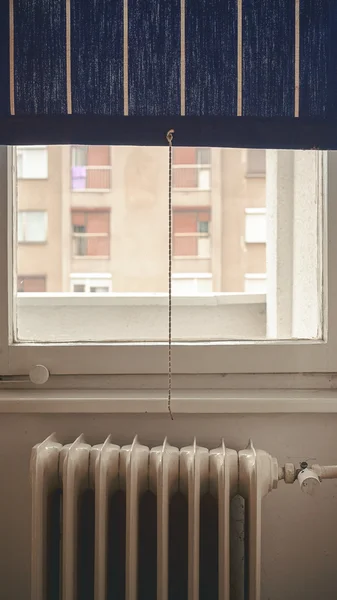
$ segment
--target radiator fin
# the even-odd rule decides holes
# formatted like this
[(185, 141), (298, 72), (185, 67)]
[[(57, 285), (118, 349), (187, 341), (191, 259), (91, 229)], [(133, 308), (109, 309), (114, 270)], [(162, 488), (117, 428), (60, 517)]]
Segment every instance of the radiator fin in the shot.
[(104, 444), (93, 447), (94, 454), (92, 471), (93, 473), (93, 483), (95, 491), (95, 564), (94, 587), (94, 600), (106, 600), (107, 594), (107, 566), (108, 544), (108, 516), (109, 502), (113, 493), (117, 491), (119, 487), (119, 457), (120, 447), (111, 443), (109, 435)]
[(47, 503), (49, 494), (56, 490), (59, 486), (58, 469), (59, 455), (62, 445), (56, 441), (55, 436), (51, 435), (40, 444), (37, 444), (32, 450), (30, 465), (30, 472), (32, 484), (32, 551), (31, 555), (32, 575), (31, 593), (34, 600), (45, 600), (47, 595)]
[(248, 596), (249, 600), (260, 600), (261, 588), (261, 546), (262, 524), (262, 499), (266, 494), (273, 489), (273, 484), (277, 479), (277, 461), (271, 457), (268, 453), (262, 450), (255, 450), (251, 440), (246, 449), (239, 452), (240, 492), (245, 499), (246, 503), (246, 516), (248, 520), (248, 525), (246, 522), (246, 529), (248, 533), (248, 579)]
[(169, 531), (169, 500), (178, 488), (179, 462), (179, 449), (168, 445), (167, 439), (165, 439), (163, 445), (151, 449), (150, 458), (150, 485), (151, 491), (157, 495), (157, 599), (164, 600), (168, 599)]
[[(91, 446), (84, 442), (83, 436), (79, 436), (71, 445), (65, 448), (65, 453), (63, 465), (63, 530), (62, 534), (63, 542), (62, 571), (62, 600), (74, 600), (77, 596), (77, 565), (78, 549), (77, 545), (78, 537), (78, 507), (81, 493), (89, 487), (89, 459)], [(61, 451), (61, 461), (63, 457), (64, 448)]]
[(148, 470), (149, 448), (140, 444), (136, 436), (132, 444), (127, 446), (122, 447), (120, 454), (122, 485), (125, 485), (126, 493), (126, 591), (125, 596), (126, 600), (137, 600), (138, 574), (138, 524), (139, 502), (140, 497), (148, 488)]
[(200, 533), (200, 495), (206, 492), (208, 487), (209, 451), (205, 448), (196, 446), (196, 439), (193, 445), (181, 449), (180, 470), (181, 475), (180, 484), (182, 491), (187, 494), (188, 498), (188, 600), (199, 600), (199, 555)]
[(219, 600), (230, 600), (230, 510), (231, 498), (235, 494), (237, 489), (238, 467), (237, 452), (230, 449), (226, 449), (223, 439), (222, 444), (219, 448), (210, 451), (210, 489), (212, 493), (218, 500), (218, 566), (219, 588)]

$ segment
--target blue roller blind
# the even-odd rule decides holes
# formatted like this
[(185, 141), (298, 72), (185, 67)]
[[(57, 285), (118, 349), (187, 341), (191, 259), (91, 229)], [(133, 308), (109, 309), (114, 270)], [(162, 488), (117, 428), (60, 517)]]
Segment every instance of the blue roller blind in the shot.
[(337, 0), (3, 0), (0, 27), (0, 143), (57, 143), (166, 144), (165, 133), (170, 128), (175, 128), (175, 144), (290, 148), (337, 148)]

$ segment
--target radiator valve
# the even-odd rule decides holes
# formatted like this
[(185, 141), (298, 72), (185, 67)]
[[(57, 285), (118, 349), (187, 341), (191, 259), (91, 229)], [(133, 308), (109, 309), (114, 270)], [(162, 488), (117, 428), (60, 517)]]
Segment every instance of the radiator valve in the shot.
[(313, 469), (306, 466), (299, 471), (297, 477), (301, 490), (305, 493), (312, 495), (314, 494), (316, 488), (321, 482), (319, 477), (317, 473)]

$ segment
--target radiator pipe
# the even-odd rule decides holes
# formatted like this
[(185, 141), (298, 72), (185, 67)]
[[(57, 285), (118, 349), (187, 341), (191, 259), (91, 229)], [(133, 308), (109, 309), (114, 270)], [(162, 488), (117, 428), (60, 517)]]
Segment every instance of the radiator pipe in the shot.
[(313, 494), (316, 487), (320, 484), (323, 479), (332, 479), (337, 478), (337, 465), (323, 466), (316, 464), (309, 466), (307, 462), (302, 462), (299, 469), (292, 463), (285, 463), (284, 467), (279, 467), (278, 472), (278, 480), (284, 480), (286, 484), (294, 483), (294, 481), (298, 480), (300, 487), (302, 491), (311, 495)]

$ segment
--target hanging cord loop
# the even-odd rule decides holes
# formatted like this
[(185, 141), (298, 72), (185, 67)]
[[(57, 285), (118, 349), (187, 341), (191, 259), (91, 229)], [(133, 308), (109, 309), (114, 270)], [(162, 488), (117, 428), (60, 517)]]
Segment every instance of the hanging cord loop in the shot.
[(167, 406), (171, 420), (173, 420), (173, 416), (171, 407), (172, 385), (172, 147), (174, 130), (172, 129), (167, 132), (166, 136), (169, 146), (168, 182), (168, 251), (168, 383)]

